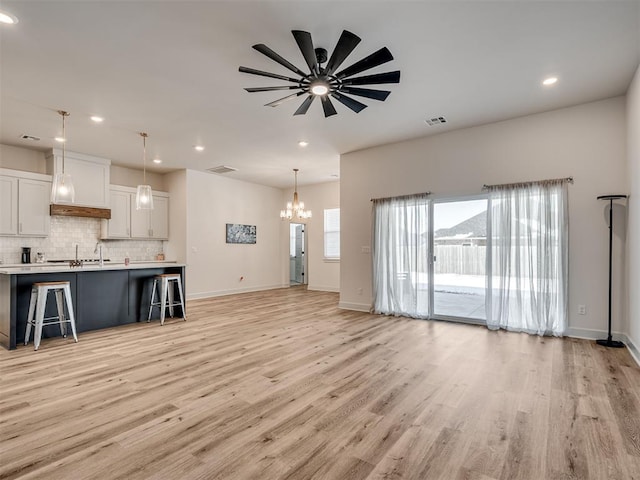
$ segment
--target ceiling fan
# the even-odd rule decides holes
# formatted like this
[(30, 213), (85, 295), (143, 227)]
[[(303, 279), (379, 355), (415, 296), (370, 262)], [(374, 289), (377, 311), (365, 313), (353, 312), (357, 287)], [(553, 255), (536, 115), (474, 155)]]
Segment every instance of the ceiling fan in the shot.
[(306, 98), (293, 115), (305, 115), (316, 96), (320, 98), (325, 117), (338, 114), (329, 97), (332, 97), (356, 113), (361, 111), (368, 106), (346, 94), (384, 101), (391, 92), (387, 90), (381, 90), (359, 87), (364, 85), (399, 83), (401, 71), (395, 71), (355, 77), (355, 75), (393, 60), (391, 52), (384, 47), (344, 69), (337, 71), (340, 66), (352, 52), (361, 40), (358, 36), (346, 30), (343, 31), (333, 52), (327, 63), (327, 50), (323, 48), (314, 48), (310, 32), (298, 30), (292, 30), (293, 35), (309, 69), (309, 73), (306, 73), (263, 44), (252, 45), (254, 49), (293, 72), (300, 78), (295, 78), (240, 66), (239, 71), (245, 73), (283, 80), (295, 85), (248, 88), (244, 89), (249, 92), (258, 92), (284, 90), (297, 90), (299, 91), (264, 105), (273, 107), (306, 94)]

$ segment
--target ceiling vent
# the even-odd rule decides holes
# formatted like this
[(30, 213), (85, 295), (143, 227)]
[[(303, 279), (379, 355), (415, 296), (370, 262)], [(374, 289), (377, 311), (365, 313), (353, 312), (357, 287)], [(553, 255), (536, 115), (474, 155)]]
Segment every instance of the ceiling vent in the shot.
[(442, 116), (438, 116), (440, 117), (434, 117), (426, 119), (425, 122), (430, 126), (435, 126), (441, 124), (447, 123), (446, 117)]
[(220, 166), (214, 167), (207, 169), (207, 171), (212, 173), (219, 174), (223, 174), (231, 172), (237, 171), (237, 169), (232, 167), (222, 165)]
[(24, 140), (39, 141), (41, 140), (41, 138), (33, 135), (26, 134), (22, 134), (21, 136), (20, 134), (20, 138)]

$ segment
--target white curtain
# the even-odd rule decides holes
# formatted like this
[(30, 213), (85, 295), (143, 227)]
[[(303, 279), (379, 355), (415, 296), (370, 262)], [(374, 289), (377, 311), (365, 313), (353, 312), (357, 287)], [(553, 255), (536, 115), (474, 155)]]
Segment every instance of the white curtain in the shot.
[(488, 212), (491, 244), (488, 261), (491, 266), (492, 276), (488, 278), (487, 312), (487, 326), (491, 329), (505, 329), (541, 335), (550, 334), (562, 337), (567, 326), (568, 306), (568, 208), (566, 179), (540, 182), (489, 187), (490, 197)]
[(373, 277), (374, 313), (407, 316), (417, 318), (427, 318), (429, 314), (429, 276), (428, 272), (429, 244), (429, 202), (425, 194), (374, 200), (373, 209)]

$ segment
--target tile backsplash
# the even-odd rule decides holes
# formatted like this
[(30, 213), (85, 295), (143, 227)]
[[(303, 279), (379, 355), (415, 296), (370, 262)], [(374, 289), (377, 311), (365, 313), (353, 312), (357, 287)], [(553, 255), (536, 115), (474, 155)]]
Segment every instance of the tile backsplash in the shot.
[(139, 261), (154, 260), (157, 254), (163, 252), (163, 240), (100, 240), (100, 232), (101, 220), (92, 218), (52, 216), (50, 236), (44, 238), (0, 236), (0, 262), (7, 264), (21, 263), (21, 247), (31, 247), (31, 258), (34, 263), (37, 252), (43, 252), (45, 260), (70, 259), (75, 258), (75, 246), (78, 245), (78, 257), (82, 259), (89, 259), (98, 258), (98, 254), (94, 253), (97, 241), (103, 242), (103, 256), (109, 260), (122, 262), (127, 254), (132, 261)]

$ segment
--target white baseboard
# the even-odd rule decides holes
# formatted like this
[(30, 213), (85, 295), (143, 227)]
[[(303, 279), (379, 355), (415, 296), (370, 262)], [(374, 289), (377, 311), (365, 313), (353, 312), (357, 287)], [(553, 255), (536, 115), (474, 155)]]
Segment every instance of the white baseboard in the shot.
[[(566, 332), (565, 335), (569, 337), (592, 340), (602, 339), (606, 339), (608, 334), (606, 331), (587, 329), (583, 329), (570, 327)], [(640, 367), (640, 352), (638, 348), (627, 334), (616, 332), (612, 332), (612, 339), (615, 340), (622, 341), (626, 346), (632, 357)]]
[(626, 345), (631, 355), (639, 366), (640, 366), (640, 351), (637, 345), (635, 345), (631, 338), (627, 335), (626, 336)]
[(351, 310), (369, 313), (371, 308), (371, 304), (364, 304), (345, 302), (339, 302), (338, 306), (340, 309)]
[[(588, 329), (569, 327), (565, 333), (565, 336), (576, 338), (586, 339), (593, 340), (607, 338), (607, 332), (602, 330)], [(622, 333), (618, 332), (612, 332), (612, 337), (614, 340), (623, 341), (623, 343), (626, 339), (626, 335)]]
[(331, 292), (339, 293), (340, 292), (340, 288), (339, 287), (335, 287), (318, 285), (313, 285), (309, 284), (307, 287), (308, 290), (316, 291)]
[(192, 300), (216, 297), (234, 294), (245, 293), (277, 289), (290, 287), (286, 284), (280, 284), (278, 285), (273, 285), (257, 286), (222, 290), (205, 292), (191, 293), (186, 293), (186, 300)]

